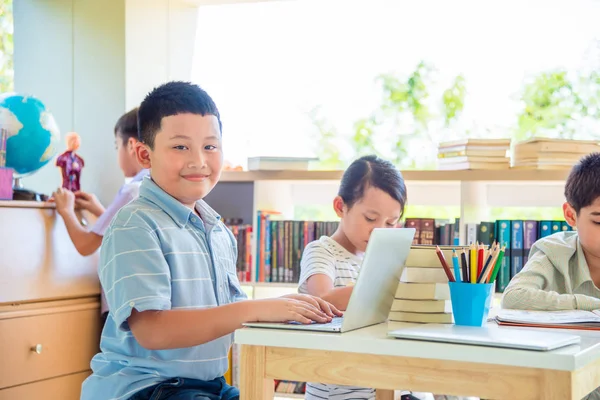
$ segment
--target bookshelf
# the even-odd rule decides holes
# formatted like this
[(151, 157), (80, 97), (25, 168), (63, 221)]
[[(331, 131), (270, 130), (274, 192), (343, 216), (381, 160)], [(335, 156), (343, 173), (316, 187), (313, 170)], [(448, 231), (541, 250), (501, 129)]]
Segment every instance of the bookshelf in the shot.
[[(456, 171), (418, 170), (403, 171), (402, 173), (406, 181), (564, 181), (570, 170), (548, 170), (509, 169), (505, 170), (460, 170)], [(316, 181), (338, 180), (342, 177), (343, 171), (311, 170), (307, 171), (223, 171), (220, 182), (244, 182), (267, 181), (299, 181), (303, 180)]]
[[(569, 171), (516, 170), (490, 171), (467, 170), (463, 171), (403, 171), (408, 191), (410, 205), (459, 206), (461, 222), (461, 238), (467, 237), (464, 231), (465, 224), (487, 220), (488, 207), (552, 206), (557, 207), (563, 200), (563, 185)], [(330, 204), (337, 192), (343, 171), (225, 171), (220, 182), (205, 200), (225, 218), (241, 218), (245, 224), (251, 224), (255, 233), (257, 226), (256, 218), (258, 210), (277, 210), (289, 219), (293, 219), (295, 207), (299, 205)], [(297, 283), (241, 282), (242, 288), (250, 299), (269, 298), (297, 292)], [(276, 393), (276, 398), (302, 398), (302, 395)], [(501, 293), (495, 293), (493, 310), (500, 305)], [(252, 257), (253, 271), (256, 267), (256, 257)], [(256, 250), (256, 242), (253, 238), (252, 249)]]
[[(409, 193), (409, 205), (436, 206), (459, 206), (461, 219), (460, 236), (464, 241), (466, 224), (488, 220), (490, 207), (558, 207), (564, 200), (564, 182), (570, 170), (507, 169), (503, 170), (464, 170), (454, 171), (420, 170), (402, 171)], [(206, 199), (224, 218), (241, 218), (245, 224), (251, 224), (255, 233), (257, 210), (277, 210), (289, 219), (293, 219), (295, 206), (300, 205), (330, 204), (337, 192), (343, 171), (223, 171), (220, 182)], [(250, 298), (259, 298), (263, 296), (276, 295), (271, 288), (278, 287), (277, 293), (285, 294), (295, 292), (295, 284), (246, 282), (242, 284)], [(256, 250), (256, 243), (253, 239), (252, 248)], [(257, 263), (254, 256), (253, 264)]]

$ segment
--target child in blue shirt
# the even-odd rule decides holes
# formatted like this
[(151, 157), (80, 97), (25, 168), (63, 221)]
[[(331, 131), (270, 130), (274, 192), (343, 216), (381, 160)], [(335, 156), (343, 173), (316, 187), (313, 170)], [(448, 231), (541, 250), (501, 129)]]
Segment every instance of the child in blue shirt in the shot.
[(269, 321), (326, 322), (341, 312), (326, 302), (313, 296), (298, 294), (275, 299), (246, 301), (236, 274), (237, 243), (217, 213), (202, 200), (218, 182), (223, 164), (220, 115), (214, 101), (198, 86), (184, 82), (171, 82), (154, 89), (144, 100), (138, 110), (139, 142), (135, 149), (140, 165), (150, 170), (150, 179), (144, 179), (137, 198), (120, 210), (112, 221), (104, 237), (101, 249), (99, 274), (110, 310), (102, 335), (100, 352), (91, 362), (93, 373), (83, 384), (81, 399), (102, 399), (161, 400), (214, 399), (234, 400), (240, 396), (238, 390), (226, 384), (223, 375), (228, 370), (228, 355), (234, 331), (249, 321)]

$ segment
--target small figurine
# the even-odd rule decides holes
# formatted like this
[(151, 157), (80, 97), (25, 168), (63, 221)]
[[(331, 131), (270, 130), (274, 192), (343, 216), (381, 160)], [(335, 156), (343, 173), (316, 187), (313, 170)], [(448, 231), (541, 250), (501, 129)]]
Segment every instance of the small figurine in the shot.
[(61, 169), (62, 175), (62, 188), (75, 192), (80, 190), (80, 177), (81, 171), (84, 166), (84, 160), (78, 155), (76, 153), (80, 146), (80, 136), (74, 132), (70, 132), (65, 137), (67, 145), (67, 151), (58, 156), (56, 164)]

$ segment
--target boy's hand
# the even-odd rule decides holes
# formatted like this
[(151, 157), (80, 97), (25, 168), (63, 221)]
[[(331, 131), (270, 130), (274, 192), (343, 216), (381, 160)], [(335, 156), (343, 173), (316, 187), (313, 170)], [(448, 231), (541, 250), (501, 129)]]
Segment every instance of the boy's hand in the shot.
[(298, 300), (291, 298), (281, 297), (276, 299), (256, 300), (256, 308), (254, 321), (261, 322), (284, 322), (293, 321), (305, 324), (309, 324), (313, 321), (323, 323), (331, 321), (331, 317), (312, 304), (306, 301)]
[(64, 215), (74, 210), (75, 199), (75, 195), (69, 190), (63, 188), (59, 188), (54, 192), (52, 194), (52, 200), (56, 205), (56, 210), (58, 214), (64, 217)]
[(74, 193), (76, 198), (75, 203), (78, 207), (82, 208), (88, 211), (97, 217), (100, 217), (105, 211), (105, 209), (94, 194), (87, 193), (82, 191), (78, 191)]
[(338, 317), (343, 315), (343, 313), (337, 309), (334, 305), (326, 301), (319, 297), (306, 294), (290, 294), (290, 295), (281, 296), (285, 298), (290, 298), (298, 300), (307, 302), (318, 308), (330, 317), (338, 316)]

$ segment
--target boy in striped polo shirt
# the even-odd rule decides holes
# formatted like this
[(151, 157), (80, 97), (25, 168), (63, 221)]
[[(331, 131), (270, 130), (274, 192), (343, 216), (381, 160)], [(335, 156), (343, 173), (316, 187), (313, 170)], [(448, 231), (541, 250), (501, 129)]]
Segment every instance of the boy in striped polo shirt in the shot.
[(216, 212), (202, 200), (218, 182), (223, 164), (220, 115), (213, 100), (198, 86), (184, 82), (171, 82), (154, 89), (144, 100), (138, 110), (139, 143), (136, 152), (140, 165), (150, 170), (150, 179), (144, 179), (137, 199), (122, 208), (112, 221), (104, 237), (100, 257), (99, 275), (110, 309), (101, 340), (101, 351), (91, 362), (93, 373), (83, 384), (81, 398), (85, 400), (126, 399), (137, 400), (238, 399), (238, 390), (226, 384), (223, 375), (228, 368), (228, 354), (234, 330), (251, 321), (269, 321), (326, 322), (341, 313), (328, 303), (315, 297), (300, 294), (265, 300), (246, 300), (237, 278), (235, 266), (237, 252), (235, 239)]

